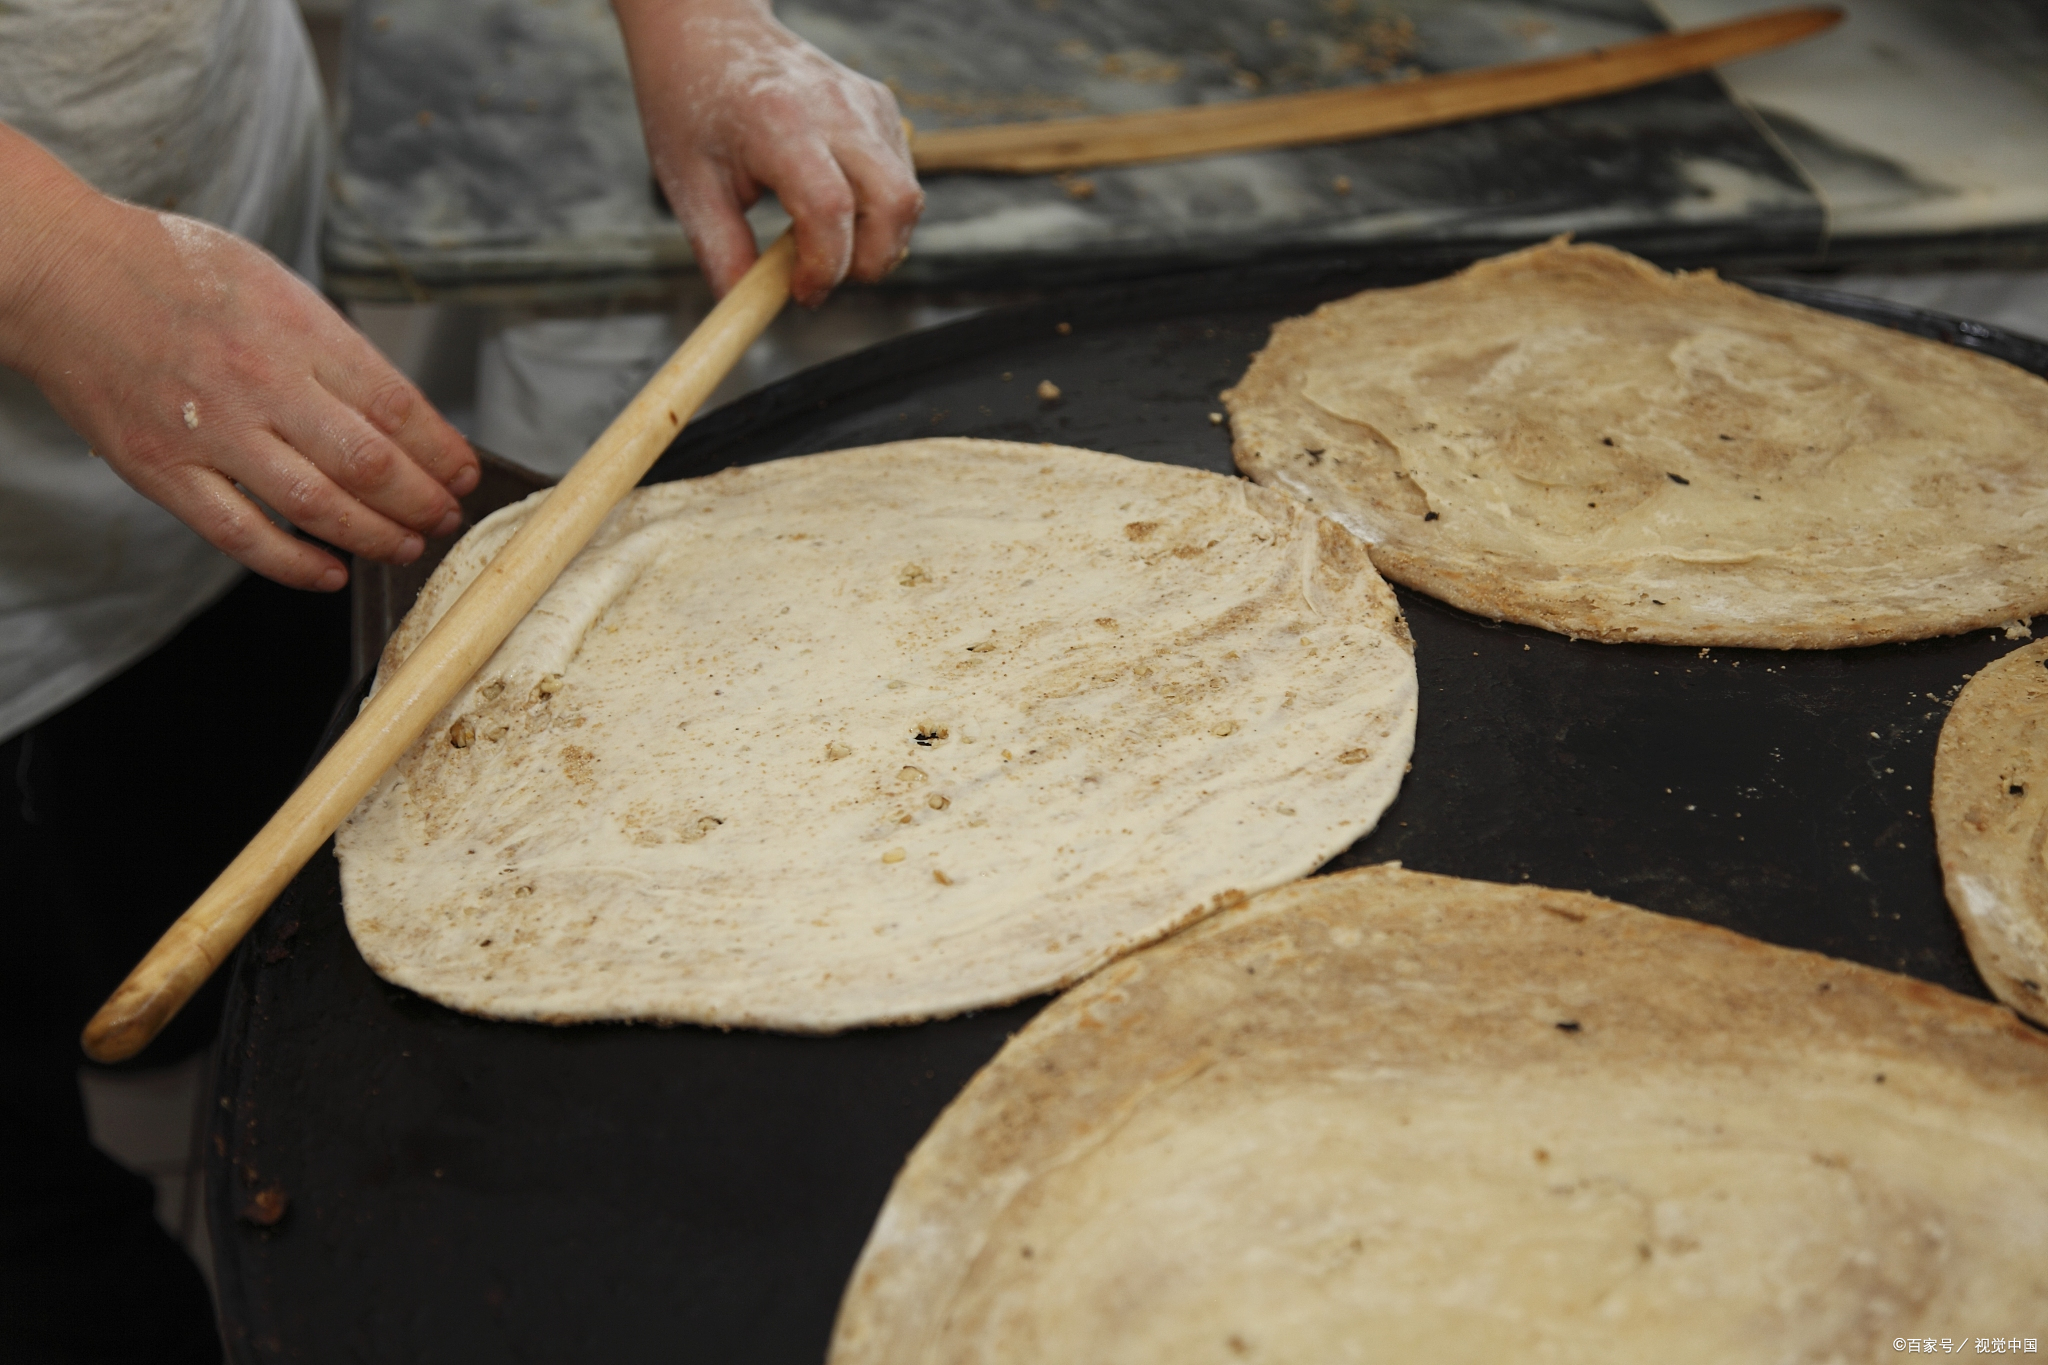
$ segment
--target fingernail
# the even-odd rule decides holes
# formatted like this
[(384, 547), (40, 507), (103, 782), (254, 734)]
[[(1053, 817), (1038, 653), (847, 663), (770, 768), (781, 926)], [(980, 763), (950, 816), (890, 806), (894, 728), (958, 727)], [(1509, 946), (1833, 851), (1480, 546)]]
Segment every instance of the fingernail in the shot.
[(480, 468), (475, 465), (469, 465), (458, 471), (447, 485), (450, 492), (458, 496), (464, 495), (472, 491), (480, 481)]
[(346, 570), (338, 566), (330, 566), (321, 575), (317, 584), (318, 590), (325, 592), (336, 592), (346, 585), (348, 577)]
[(409, 564), (424, 552), (424, 540), (416, 534), (409, 533), (401, 539), (396, 552), (396, 562), (400, 564)]
[(433, 534), (436, 538), (450, 535), (460, 528), (463, 519), (461, 509), (450, 509), (437, 524)]

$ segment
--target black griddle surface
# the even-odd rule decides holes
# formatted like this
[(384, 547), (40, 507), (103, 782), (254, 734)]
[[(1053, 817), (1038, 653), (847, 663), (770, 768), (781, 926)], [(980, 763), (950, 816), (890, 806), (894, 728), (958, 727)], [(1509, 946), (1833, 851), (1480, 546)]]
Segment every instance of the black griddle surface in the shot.
[[(542, 1027), (471, 1020), (375, 979), (347, 939), (331, 847), (298, 877), (240, 953), (223, 1037), (208, 1193), (228, 1349), (241, 1361), (821, 1362), (841, 1289), (895, 1171), (943, 1106), (1043, 1000), (924, 1026), (816, 1038), (627, 1026)], [(1478, 619), (1402, 589), (1417, 648), (1421, 709), (1412, 773), (1379, 827), (1331, 866), (1394, 860), (1431, 872), (1577, 888), (1985, 995), (1943, 900), (1925, 799), (1944, 705), (1972, 672), (2017, 645), (1999, 633), (1823, 653), (1598, 645)], [(1060, 442), (1229, 472), (1228, 430), (1208, 420), (1273, 321), (1360, 288), (1413, 281), (1412, 273), (1266, 266), (1204, 273), (983, 316), (818, 367), (689, 427), (649, 477), (656, 482), (761, 460), (915, 436), (954, 435)], [(1992, 354), (2048, 375), (2048, 346), (1977, 325), (1817, 291), (1778, 289), (1789, 296)], [(268, 1230), (237, 1218), (254, 1191), (275, 1187), (290, 1203)], [(1045, 378), (1063, 391), (1054, 405), (1035, 396)]]

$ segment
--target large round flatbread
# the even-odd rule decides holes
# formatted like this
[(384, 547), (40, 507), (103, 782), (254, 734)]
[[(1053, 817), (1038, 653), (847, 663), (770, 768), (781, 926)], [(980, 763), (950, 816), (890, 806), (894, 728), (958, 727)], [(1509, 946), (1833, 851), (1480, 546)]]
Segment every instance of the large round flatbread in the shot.
[(2033, 1329), (2048, 1301), (2048, 1042), (2004, 1011), (1924, 984), (1575, 893), (1420, 876), (1389, 865), (1284, 886), (1113, 966), (1046, 1007), (955, 1099), (900, 1173), (855, 1271), (835, 1328), (831, 1365), (995, 1365), (999, 1362), (1585, 1362), (1871, 1361), (1892, 1359), (1895, 1337)]
[[(361, 805), (338, 836), (347, 922), (366, 960), (384, 977), (467, 1012), (536, 1020), (641, 1019), (817, 1031), (943, 1016), (1056, 988), (1234, 898), (1304, 875), (1369, 830), (1396, 792), (1411, 748), (1417, 697), (1411, 646), (1392, 595), (1355, 539), (1293, 501), (1236, 478), (1060, 447), (934, 439), (779, 461), (635, 492), (438, 722)], [(439, 569), (386, 652), (387, 675), (530, 512), (539, 495), (480, 523)]]
[(1491, 260), (1436, 283), (1363, 293), (1278, 325), (1241, 383), (1227, 394), (1239, 467), (1262, 483), (1299, 495), (1361, 536), (1385, 575), (1476, 613), (1605, 641), (1824, 648), (1954, 633), (2048, 610), (2048, 383), (2000, 360), (1759, 295), (1704, 273), (1670, 275), (1614, 249), (1553, 243)]
[(1998, 998), (2039, 1023), (2048, 1024), (2048, 640), (2013, 651), (1983, 669), (1963, 688), (1942, 728), (1935, 762), (1931, 809), (1947, 896), (1981, 975)]

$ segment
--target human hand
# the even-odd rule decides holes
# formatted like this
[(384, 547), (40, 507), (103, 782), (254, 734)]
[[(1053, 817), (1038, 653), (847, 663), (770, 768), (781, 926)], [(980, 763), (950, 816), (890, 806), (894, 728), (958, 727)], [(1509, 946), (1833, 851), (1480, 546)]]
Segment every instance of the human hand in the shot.
[(332, 555), (281, 530), (251, 501), (250, 494), (305, 531), (345, 551), (396, 564), (418, 558), (426, 536), (451, 533), (461, 522), (457, 495), (475, 487), (480, 469), (466, 442), (388, 362), (317, 293), (261, 249), (210, 225), (99, 196), (26, 138), (0, 127), (0, 257), (0, 361), (29, 375), (60, 414), (122, 478), (242, 564), (286, 585), (332, 591), (347, 583), (347, 569)]
[(798, 258), (791, 292), (805, 306), (817, 306), (843, 278), (876, 281), (901, 261), (923, 204), (896, 104), (886, 87), (848, 70), (776, 22), (765, 0), (612, 0), (622, 28), (653, 169), (716, 294), (724, 295), (756, 257), (753, 234), (742, 215), (769, 188), (793, 218)]

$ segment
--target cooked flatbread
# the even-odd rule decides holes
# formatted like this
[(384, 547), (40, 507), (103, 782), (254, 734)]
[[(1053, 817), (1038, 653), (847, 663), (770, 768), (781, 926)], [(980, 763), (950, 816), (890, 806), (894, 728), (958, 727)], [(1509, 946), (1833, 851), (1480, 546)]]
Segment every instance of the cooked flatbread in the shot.
[(1931, 807), (1947, 898), (1958, 920), (1978, 970), (1998, 998), (2033, 1020), (2048, 1025), (2048, 640), (2015, 650), (1978, 672), (1962, 690), (1941, 730), (1935, 763)]
[(835, 1328), (831, 1365), (1033, 1362), (1674, 1362), (1891, 1360), (1894, 1339), (2039, 1323), (2048, 1297), (2048, 1042), (2006, 1012), (1921, 983), (1580, 894), (1419, 875), (1388, 865), (1286, 885), (1112, 966), (1053, 1003), (1009, 1042), (942, 1115), (898, 1177), (854, 1273)]
[[(430, 731), (364, 801), (337, 837), (348, 928), (377, 973), (458, 1009), (542, 1021), (637, 1019), (818, 1031), (944, 1016), (1056, 988), (1236, 897), (1304, 875), (1368, 831), (1396, 792), (1411, 748), (1417, 697), (1411, 646), (1392, 594), (1350, 534), (1286, 498), (1235, 478), (1060, 447), (934, 439), (780, 461), (636, 491)], [(442, 564), (385, 653), (386, 677), (545, 494), (488, 517)]]
[(2048, 611), (2048, 383), (1997, 359), (1766, 297), (1701, 273), (1669, 275), (1618, 250), (1551, 242), (1422, 286), (1366, 292), (1279, 324), (1241, 383), (1227, 394), (1238, 466), (1259, 482), (1300, 496), (1362, 537), (1383, 574), (1470, 611), (1603, 641), (1825, 648), (1948, 634)]

